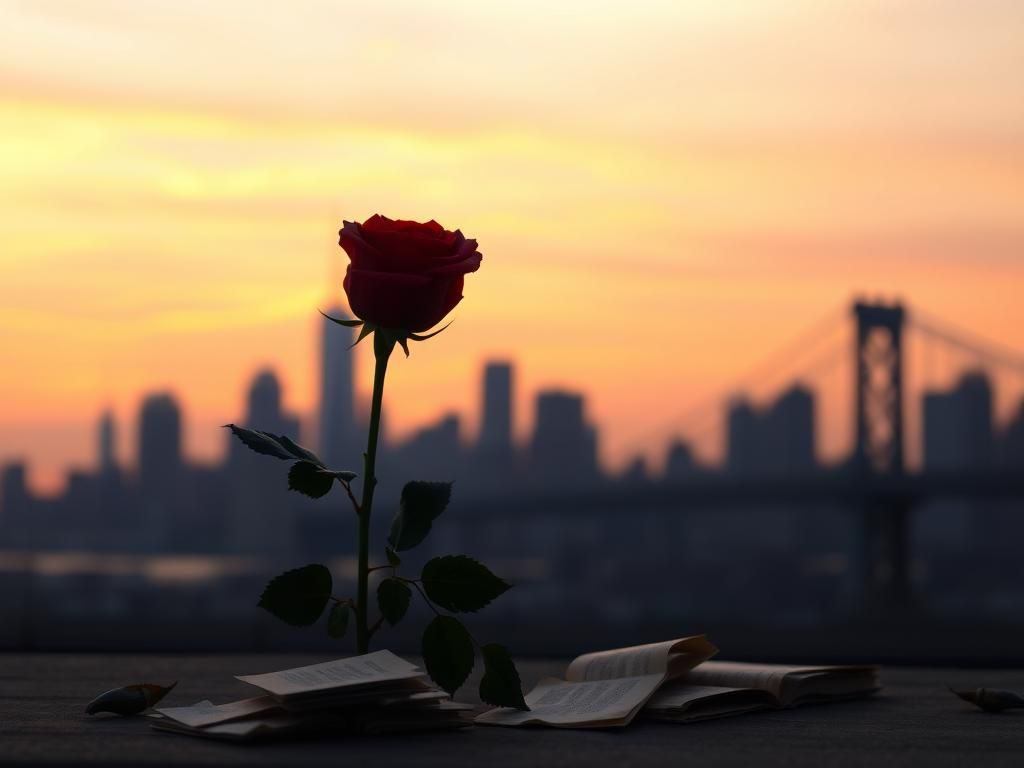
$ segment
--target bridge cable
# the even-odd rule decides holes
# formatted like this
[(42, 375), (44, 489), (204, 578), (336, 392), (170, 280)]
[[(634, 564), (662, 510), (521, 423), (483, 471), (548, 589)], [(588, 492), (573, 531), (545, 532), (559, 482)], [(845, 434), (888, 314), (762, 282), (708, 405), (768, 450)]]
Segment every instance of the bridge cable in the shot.
[(911, 315), (911, 325), (925, 334), (954, 347), (964, 350), (1017, 373), (1024, 373), (1024, 354), (1005, 345), (984, 338), (976, 334), (949, 326), (942, 321), (915, 310)]
[(847, 310), (845, 306), (830, 311), (788, 343), (760, 361), (736, 379), (726, 388), (727, 394), (723, 395), (721, 389), (712, 396), (699, 401), (697, 405), (688, 407), (631, 441), (628, 455), (643, 449), (650, 440), (664, 436), (667, 428), (678, 433), (693, 422), (708, 413), (717, 414), (733, 394), (759, 379), (763, 381), (771, 373), (778, 373), (782, 364), (789, 364), (820, 344), (821, 339), (834, 335), (835, 323), (847, 315)]

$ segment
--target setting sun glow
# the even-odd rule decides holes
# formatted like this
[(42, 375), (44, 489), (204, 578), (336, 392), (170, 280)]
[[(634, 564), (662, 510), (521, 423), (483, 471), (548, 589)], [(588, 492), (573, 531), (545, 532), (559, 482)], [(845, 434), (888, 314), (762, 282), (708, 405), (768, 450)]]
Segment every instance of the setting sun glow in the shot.
[[(318, 310), (338, 302), (346, 259), (336, 243), (340, 223), (373, 215), (437, 221), (479, 240), (484, 266), (469, 278), (451, 329), (393, 366), (387, 428), (396, 437), (453, 409), (475, 430), (481, 362), (491, 356), (514, 357), (518, 367), (517, 431), (527, 434), (535, 389), (555, 384), (584, 390), (606, 465), (619, 468), (637, 451), (659, 460), (678, 413), (731, 386), (738, 375), (858, 294), (897, 298), (984, 336), (1024, 350), (1024, 5), (993, 0), (694, 2), (481, 3), (458, 0), (350, 4), (312, 0), (286, 4), (40, 0), (0, 6), (0, 315), (0, 461), (26, 459), (36, 488), (55, 488), (65, 467), (93, 462), (93, 425), (102, 408), (113, 407), (122, 429), (121, 451), (130, 463), (139, 399), (151, 389), (173, 389), (185, 407), (187, 451), (199, 461), (220, 457), (226, 437), (216, 426), (239, 417), (247, 381), (264, 364), (282, 373), (288, 406), (308, 418), (316, 406)], [(851, 426), (840, 395), (823, 399), (822, 451), (840, 451)], [(1022, 390), (1020, 379), (1000, 390), (1002, 413)], [(366, 393), (369, 350), (359, 349), (359, 386)], [(721, 437), (711, 434), (700, 447), (713, 457)]]

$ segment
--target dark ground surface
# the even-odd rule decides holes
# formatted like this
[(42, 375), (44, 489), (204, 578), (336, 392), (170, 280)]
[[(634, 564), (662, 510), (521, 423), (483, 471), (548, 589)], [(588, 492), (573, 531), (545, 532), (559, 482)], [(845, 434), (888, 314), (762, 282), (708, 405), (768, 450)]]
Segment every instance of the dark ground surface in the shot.
[[(163, 703), (182, 706), (207, 698), (218, 703), (253, 695), (255, 689), (231, 678), (235, 674), (257, 673), (326, 660), (327, 656), (243, 655), (108, 655), (8, 653), (0, 656), (0, 765), (144, 765), (415, 766), (472, 766), (530, 768), (537, 766), (733, 766), (973, 766), (1024, 766), (1024, 710), (994, 715), (979, 712), (949, 694), (945, 687), (1007, 687), (1024, 693), (1024, 669), (1014, 671), (884, 667), (884, 693), (876, 699), (757, 714), (688, 725), (637, 722), (620, 732), (505, 729), (477, 727), (463, 732), (370, 739), (234, 745), (151, 731), (146, 719), (84, 715), (84, 706), (96, 693), (132, 682), (180, 683)], [(525, 662), (519, 665), (526, 688), (546, 674), (561, 674), (564, 662)], [(458, 698), (475, 701), (476, 674)]]

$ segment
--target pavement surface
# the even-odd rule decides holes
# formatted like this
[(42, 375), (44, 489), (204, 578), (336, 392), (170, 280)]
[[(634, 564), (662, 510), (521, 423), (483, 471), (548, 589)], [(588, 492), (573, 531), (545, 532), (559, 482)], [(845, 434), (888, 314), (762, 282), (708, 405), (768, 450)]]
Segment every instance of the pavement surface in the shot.
[[(265, 672), (329, 659), (321, 655), (215, 655), (36, 654), (0, 653), (0, 765), (195, 766), (209, 765), (284, 766), (474, 766), (522, 768), (572, 766), (862, 766), (1024, 766), (1024, 710), (988, 715), (953, 697), (945, 687), (1001, 687), (1024, 693), (1024, 670), (883, 667), (883, 694), (874, 699), (768, 712), (687, 725), (638, 722), (620, 731), (578, 731), (474, 727), (461, 732), (380, 738), (338, 739), (246, 745), (227, 744), (152, 731), (146, 719), (84, 714), (85, 703), (102, 691), (134, 682), (179, 683), (163, 703), (171, 706), (191, 704), (206, 697), (218, 703), (253, 695), (255, 689), (233, 679), (232, 675)], [(543, 676), (562, 673), (565, 661), (519, 661), (520, 671), (527, 689)], [(456, 698), (474, 702), (478, 675), (474, 676)]]

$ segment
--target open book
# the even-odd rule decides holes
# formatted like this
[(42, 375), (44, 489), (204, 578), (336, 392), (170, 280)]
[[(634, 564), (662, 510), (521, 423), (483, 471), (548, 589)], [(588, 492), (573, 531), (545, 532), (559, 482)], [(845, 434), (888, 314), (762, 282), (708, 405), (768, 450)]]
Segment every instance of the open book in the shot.
[(866, 696), (880, 690), (878, 668), (874, 666), (794, 666), (716, 661), (707, 661), (680, 679), (665, 684), (650, 698), (644, 710), (645, 716), (678, 722), (690, 722), (758, 710), (780, 708)]
[(477, 724), (515, 726), (532, 724), (574, 728), (593, 727), (620, 727), (628, 725), (652, 695), (668, 680), (680, 677), (715, 654), (717, 650), (703, 635), (669, 641), (587, 654), (574, 659), (566, 670), (565, 679), (548, 678), (541, 681), (525, 698), (529, 711), (502, 708), (489, 711), (476, 718)]

